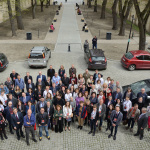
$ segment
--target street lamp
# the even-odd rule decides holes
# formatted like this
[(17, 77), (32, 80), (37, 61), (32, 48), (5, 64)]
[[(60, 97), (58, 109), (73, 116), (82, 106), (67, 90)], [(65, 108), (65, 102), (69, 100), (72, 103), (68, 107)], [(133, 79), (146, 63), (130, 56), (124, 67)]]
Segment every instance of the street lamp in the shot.
[(128, 49), (130, 41), (131, 34), (132, 28), (134, 17), (134, 15), (132, 15), (132, 19), (131, 26), (130, 30), (129, 37), (127, 45), (126, 54), (128, 51)]

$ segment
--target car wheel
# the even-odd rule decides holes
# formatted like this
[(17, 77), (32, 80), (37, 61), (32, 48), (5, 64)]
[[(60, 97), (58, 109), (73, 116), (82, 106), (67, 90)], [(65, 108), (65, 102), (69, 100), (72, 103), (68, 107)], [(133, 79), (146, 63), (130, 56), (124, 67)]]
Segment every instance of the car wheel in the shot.
[(129, 66), (128, 70), (131, 71), (135, 70), (136, 68), (136, 66), (132, 64), (132, 65)]

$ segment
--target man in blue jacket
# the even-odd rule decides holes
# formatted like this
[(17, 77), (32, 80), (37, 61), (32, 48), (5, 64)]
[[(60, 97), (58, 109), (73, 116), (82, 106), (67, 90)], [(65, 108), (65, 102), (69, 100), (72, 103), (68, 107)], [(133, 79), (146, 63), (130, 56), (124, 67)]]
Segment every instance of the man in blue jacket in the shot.
[(31, 98), (30, 96), (26, 96), (26, 93), (24, 91), (22, 94), (22, 97), (20, 97), (20, 101), (25, 105), (27, 105), (27, 102), (32, 99)]
[(31, 113), (33, 112), (29, 109), (27, 113), (28, 114), (24, 116), (24, 124), (26, 135), (26, 139), (27, 145), (30, 145), (29, 140), (29, 134), (31, 131), (32, 135), (32, 140), (35, 142), (37, 142), (36, 138), (35, 140), (35, 135), (34, 126), (36, 122), (34, 114)]
[[(20, 134), (24, 139), (25, 137), (22, 130), (23, 120), (23, 116), (21, 112), (17, 112), (17, 108), (13, 108), (13, 114), (11, 116), (11, 122), (14, 129), (15, 131), (16, 129), (17, 139), (20, 140)], [(20, 133), (19, 135), (19, 131), (20, 129)]]
[(112, 94), (112, 98), (114, 102), (115, 101), (116, 103), (117, 99), (120, 99), (121, 103), (122, 101), (122, 93), (120, 92), (120, 88), (117, 88), (116, 91), (115, 90)]
[(141, 96), (143, 98), (143, 102), (144, 104), (147, 103), (147, 94), (145, 93), (145, 89), (143, 88), (142, 87), (141, 92), (140, 91), (137, 95), (137, 101)]
[(38, 79), (41, 78), (41, 79), (45, 84), (46, 82), (46, 76), (41, 74), (43, 73), (40, 71), (39, 70), (39, 75), (37, 77), (36, 82), (38, 82)]
[(24, 81), (20, 76), (19, 74), (17, 77), (17, 79), (15, 79), (15, 86), (17, 86), (17, 84), (22, 91), (23, 93), (24, 91)]

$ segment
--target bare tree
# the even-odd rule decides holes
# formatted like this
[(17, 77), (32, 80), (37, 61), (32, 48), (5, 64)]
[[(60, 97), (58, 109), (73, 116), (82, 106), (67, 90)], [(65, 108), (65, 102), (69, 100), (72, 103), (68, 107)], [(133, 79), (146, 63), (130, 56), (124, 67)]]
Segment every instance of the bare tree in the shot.
[(132, 6), (133, 6), (133, 0), (126, 0), (124, 1), (124, 5), (122, 4), (122, 0), (119, 0), (119, 11), (120, 21), (121, 25), (120, 23), (120, 29), (119, 34), (120, 36), (124, 36), (125, 34), (125, 30), (127, 18), (128, 18), (129, 14), (130, 11)]
[(32, 12), (32, 18), (35, 19), (35, 9), (37, 4), (37, 0), (31, 0)]
[(114, 0), (113, 7), (112, 5), (112, 10), (113, 24), (112, 30), (113, 28), (113, 30), (117, 30), (118, 28), (118, 21), (117, 12), (117, 8), (118, 0)]
[(41, 12), (43, 12), (43, 8), (44, 2), (46, 0), (40, 0), (41, 4)]
[(101, 19), (105, 19), (105, 14), (106, 10), (107, 0), (103, 0), (102, 7), (101, 15)]
[(11, 26), (12, 36), (16, 36), (15, 26), (14, 21), (14, 17), (13, 17), (11, 5), (10, 0), (7, 0), (8, 10), (9, 17)]
[(97, 0), (95, 0), (94, 5), (94, 12), (97, 12)]
[(150, 15), (150, 0), (148, 0), (147, 5), (146, 3), (145, 7), (143, 11), (140, 10), (139, 4), (137, 0), (133, 0), (135, 9), (136, 10), (136, 14), (138, 19), (139, 35), (139, 50), (145, 50), (146, 34), (146, 26), (148, 19)]
[(88, 8), (91, 8), (92, 7), (91, 2), (91, 0), (88, 0)]
[(16, 13), (17, 25), (18, 29), (23, 30), (24, 30), (24, 25), (23, 24), (21, 11), (20, 0), (15, 0), (15, 9)]

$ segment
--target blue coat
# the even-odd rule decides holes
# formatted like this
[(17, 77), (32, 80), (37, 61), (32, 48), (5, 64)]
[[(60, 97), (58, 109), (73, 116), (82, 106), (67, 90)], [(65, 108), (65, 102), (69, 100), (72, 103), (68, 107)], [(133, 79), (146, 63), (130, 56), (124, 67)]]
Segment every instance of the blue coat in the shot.
[[(7, 106), (4, 110), (4, 114), (6, 118), (8, 121), (9, 122), (11, 122), (11, 115), (9, 111), (9, 107)], [(12, 109), (14, 108), (12, 107), (11, 107)]]
[[(119, 98), (122, 103), (122, 94), (123, 93), (119, 92), (117, 98), (118, 100)], [(117, 92), (116, 91), (112, 93), (112, 98), (114, 101), (117, 93)]]
[[(30, 99), (31, 101), (31, 97), (30, 96), (26, 96), (26, 102), (25, 105)], [(23, 97), (20, 97), (20, 101), (24, 104), (23, 99)]]
[(22, 91), (23, 88), (24, 90), (24, 81), (21, 77), (20, 79), (20, 83), (18, 79), (15, 79), (15, 86), (18, 85)]
[[(46, 76), (44, 75), (42, 75), (42, 80), (45, 84), (46, 82)], [(36, 81), (37, 83), (38, 81), (38, 80), (40, 77), (40, 75), (38, 75)]]
[(30, 95), (28, 94), (30, 93), (26, 93), (26, 96), (30, 96), (30, 99), (31, 97), (31, 102), (34, 103), (35, 103), (35, 94), (33, 93)]
[[(3, 91), (4, 89), (6, 95), (7, 94), (9, 93), (9, 90), (5, 85)], [(1, 87), (0, 90), (0, 94), (2, 90), (2, 89)]]
[[(31, 114), (30, 121), (27, 115), (24, 116), (24, 126), (27, 127), (34, 126), (36, 122), (36, 120), (34, 114)], [(30, 122), (30, 124), (27, 124), (27, 122)]]
[[(86, 106), (83, 106), (81, 114), (81, 118), (85, 118), (86, 116), (87, 109)], [(79, 104), (76, 110), (76, 115), (79, 116), (79, 112), (80, 106)]]
[(93, 100), (92, 95), (89, 100), (90, 100), (90, 101), (93, 105), (98, 103), (98, 100), (96, 96)]
[(65, 68), (64, 70), (59, 69), (58, 73), (60, 77), (64, 77), (65, 72)]
[[(33, 105), (31, 105), (32, 114), (36, 115), (35, 114), (35, 106)], [(27, 106), (26, 104), (26, 106), (25, 111), (26, 115), (29, 108), (28, 104)]]

